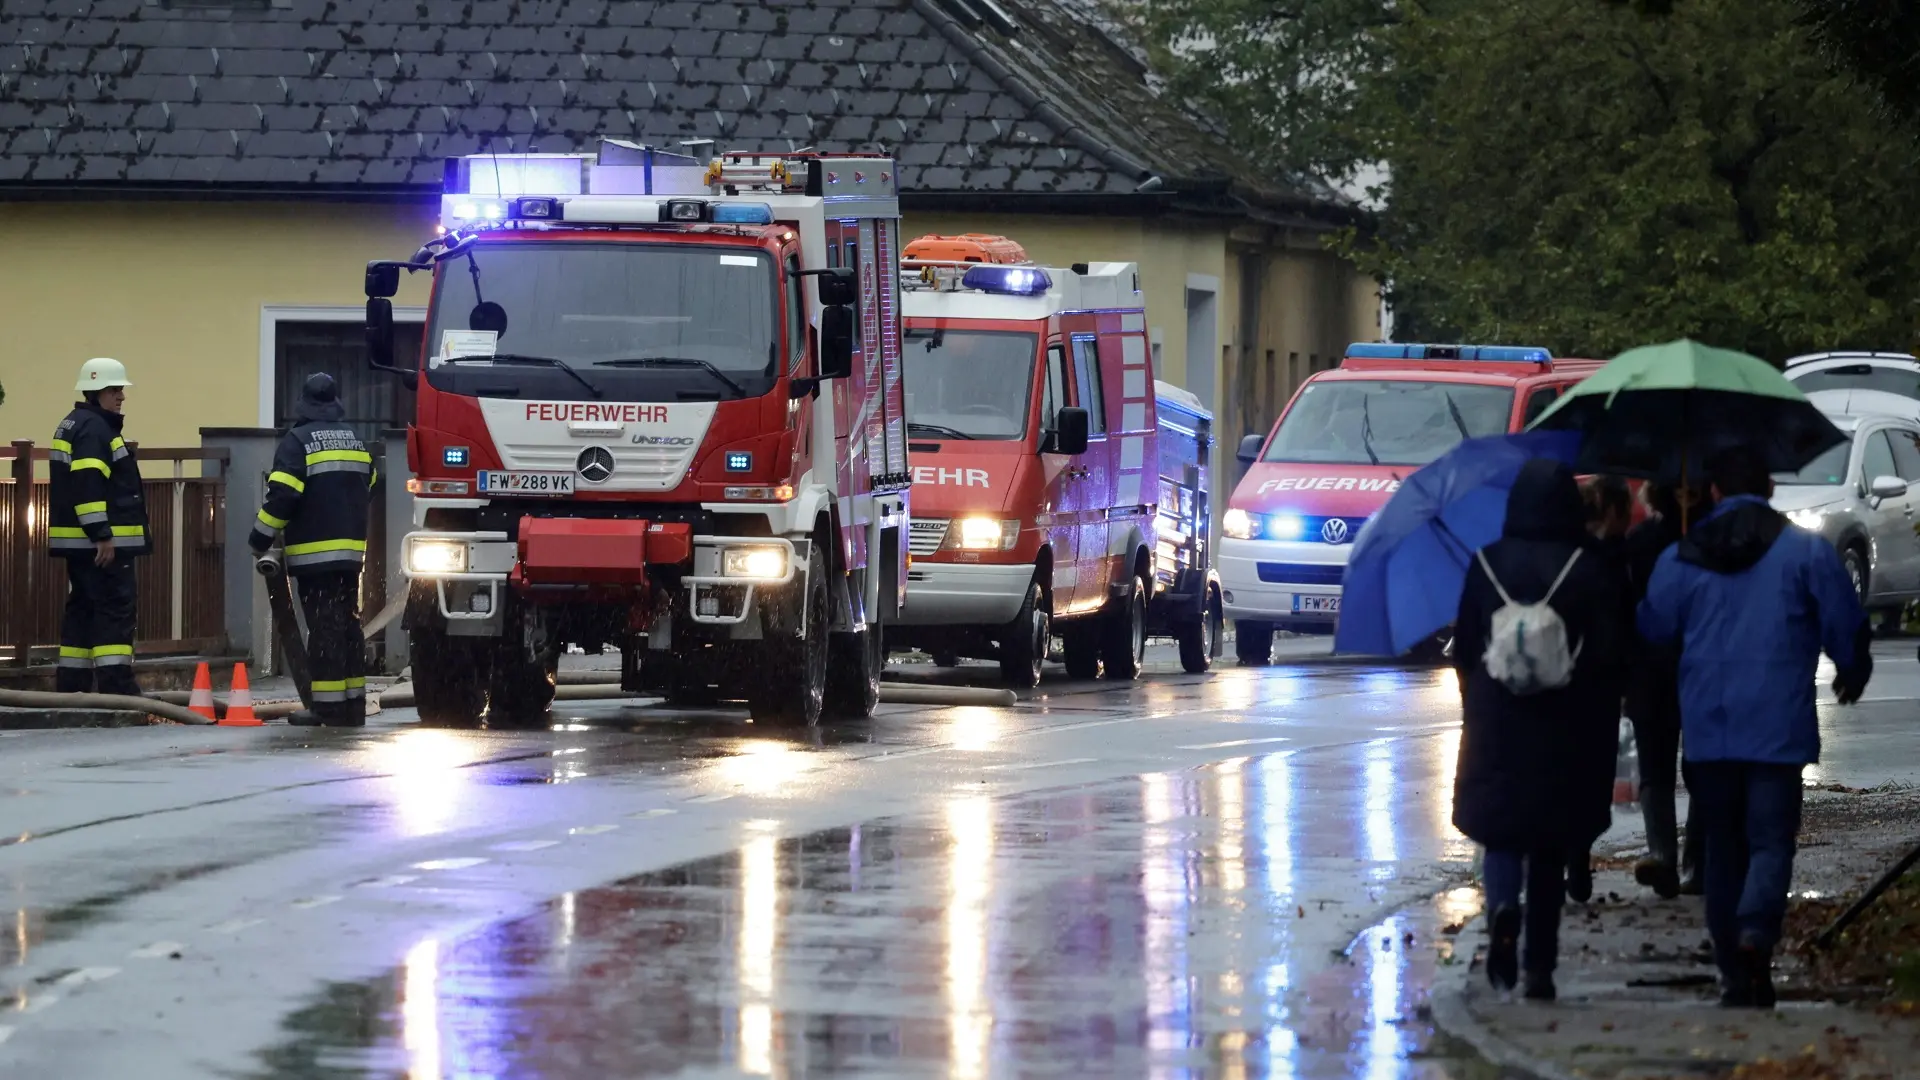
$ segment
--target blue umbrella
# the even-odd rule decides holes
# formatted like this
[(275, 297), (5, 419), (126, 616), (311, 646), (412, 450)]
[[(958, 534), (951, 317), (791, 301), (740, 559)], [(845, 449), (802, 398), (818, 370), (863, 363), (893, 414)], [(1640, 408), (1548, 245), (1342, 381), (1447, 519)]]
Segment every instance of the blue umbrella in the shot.
[(1340, 615), (1334, 641), (1336, 653), (1398, 657), (1452, 624), (1456, 616), (1468, 566), (1476, 551), (1501, 537), (1510, 487), (1528, 460), (1547, 458), (1571, 464), (1579, 452), (1580, 436), (1573, 432), (1537, 431), (1464, 440), (1448, 453), (1411, 474), (1360, 531), (1344, 573)]

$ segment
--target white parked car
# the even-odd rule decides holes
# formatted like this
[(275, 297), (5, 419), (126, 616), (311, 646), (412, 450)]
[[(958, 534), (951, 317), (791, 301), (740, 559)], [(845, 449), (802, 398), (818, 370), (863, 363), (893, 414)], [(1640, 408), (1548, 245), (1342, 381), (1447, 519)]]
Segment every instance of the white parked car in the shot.
[(1797, 356), (1786, 361), (1784, 375), (1804, 393), (1827, 390), (1876, 390), (1920, 401), (1920, 360), (1908, 353), (1859, 351), (1830, 351)]
[(1920, 491), (1912, 487), (1920, 481), (1920, 420), (1892, 415), (1827, 413), (1829, 417), (1849, 438), (1799, 471), (1777, 475), (1773, 505), (1797, 525), (1827, 537), (1841, 553), (1861, 600), (1871, 610), (1896, 611), (1920, 595), (1920, 516)]

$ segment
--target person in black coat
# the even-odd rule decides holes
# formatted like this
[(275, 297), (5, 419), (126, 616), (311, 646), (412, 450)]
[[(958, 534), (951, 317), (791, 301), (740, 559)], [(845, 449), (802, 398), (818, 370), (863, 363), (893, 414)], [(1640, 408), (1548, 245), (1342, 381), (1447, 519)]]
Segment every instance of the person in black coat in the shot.
[[(1486, 850), (1484, 875), (1492, 928), (1487, 974), (1497, 989), (1510, 990), (1519, 982), (1519, 945), (1524, 921), (1526, 997), (1551, 1001), (1568, 855), (1586, 849), (1609, 827), (1626, 637), (1625, 581), (1616, 564), (1591, 552), (1581, 495), (1568, 467), (1540, 459), (1525, 465), (1510, 491), (1503, 537), (1483, 550), (1487, 564), (1516, 603), (1539, 603), (1565, 568), (1565, 577), (1549, 602), (1564, 624), (1578, 660), (1568, 686), (1518, 697), (1490, 675), (1483, 663), (1493, 616), (1505, 603), (1477, 558), (1470, 564), (1458, 611), (1454, 654), (1462, 692), (1464, 722), (1455, 782), (1453, 824)], [(1526, 906), (1520, 904), (1524, 878)]]
[[(1681, 725), (1677, 650), (1652, 646), (1638, 637), (1637, 630), (1633, 638), (1631, 671), (1626, 688), (1626, 712), (1634, 727), (1641, 773), (1641, 801), (1650, 851), (1635, 866), (1635, 879), (1664, 898), (1698, 893), (1703, 834), (1696, 826), (1694, 804), (1690, 801), (1684, 854), (1680, 849), (1676, 808), (1677, 761), (1680, 753)], [(1689, 509), (1696, 520), (1706, 512), (1706, 495), (1694, 488), (1662, 483), (1649, 488), (1649, 501), (1656, 514), (1630, 531), (1626, 543), (1627, 566), (1633, 607), (1645, 599), (1654, 568), (1663, 552), (1682, 538), (1682, 523)]]

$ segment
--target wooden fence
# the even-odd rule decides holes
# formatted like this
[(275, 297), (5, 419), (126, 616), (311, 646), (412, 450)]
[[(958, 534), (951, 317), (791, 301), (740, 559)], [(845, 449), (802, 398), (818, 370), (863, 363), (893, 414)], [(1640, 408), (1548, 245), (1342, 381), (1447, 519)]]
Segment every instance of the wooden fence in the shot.
[[(227, 451), (196, 448), (146, 448), (135, 443), (145, 482), (151, 553), (138, 560), (139, 616), (135, 644), (136, 654), (225, 653), (228, 644), (224, 618), (224, 526), (226, 484), (222, 477), (186, 476), (186, 462), (227, 461)], [(60, 621), (67, 591), (65, 566), (47, 554), (48, 482), (44, 477), (47, 451), (26, 440), (0, 447), (0, 460), (9, 462), (8, 475), (0, 479), (0, 664), (23, 665), (51, 661), (57, 654)]]

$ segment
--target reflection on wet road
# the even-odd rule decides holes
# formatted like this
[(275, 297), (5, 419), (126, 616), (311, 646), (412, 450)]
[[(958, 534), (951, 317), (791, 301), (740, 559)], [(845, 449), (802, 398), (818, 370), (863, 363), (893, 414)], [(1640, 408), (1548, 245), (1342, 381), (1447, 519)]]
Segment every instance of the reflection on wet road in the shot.
[(1367, 917), (1366, 890), (1405, 874), (1400, 848), (1426, 861), (1459, 855), (1456, 843), (1432, 836), (1432, 788), (1445, 783), (1451, 739), (1404, 743), (1376, 740), (1324, 755), (1277, 754), (1008, 799), (965, 793), (948, 796), (934, 817), (875, 821), (783, 838), (774, 819), (742, 822), (733, 853), (564, 895), (540, 910), (456, 939), (418, 942), (398, 972), (363, 989), (369, 999), (389, 994), (379, 1029), (301, 1030), (268, 1054), (267, 1062), (341, 1060), (413, 1076), (874, 1075), (1443, 1076), (1446, 1062), (1418, 1060), (1431, 1035), (1415, 1015), (1437, 962), (1435, 927), (1471, 913), (1477, 893), (1444, 896), (1445, 910), (1401, 913), (1360, 938), (1346, 960), (1347, 924)]
[[(732, 712), (672, 712), (625, 703), (570, 703), (549, 732), (421, 730), (402, 712), (363, 732), (173, 729), (49, 732), (0, 739), (0, 1073), (59, 1077), (343, 1076), (1123, 1076), (1480, 1077), (1470, 1060), (1433, 1040), (1420, 1005), (1477, 893), (1461, 889), (1471, 851), (1449, 826), (1458, 701), (1450, 673), (1316, 663), (1193, 677), (1164, 674), (1137, 684), (1054, 683), (1015, 709), (888, 707), (871, 722), (785, 738), (758, 732)], [(1835, 715), (1823, 778), (1858, 784), (1901, 765), (1914, 661), (1889, 657), (1875, 685), (1894, 698)]]

